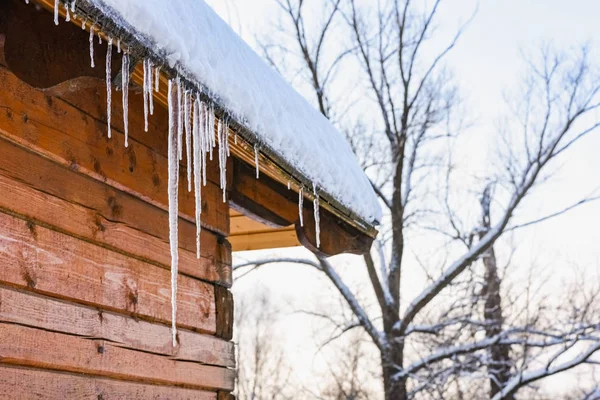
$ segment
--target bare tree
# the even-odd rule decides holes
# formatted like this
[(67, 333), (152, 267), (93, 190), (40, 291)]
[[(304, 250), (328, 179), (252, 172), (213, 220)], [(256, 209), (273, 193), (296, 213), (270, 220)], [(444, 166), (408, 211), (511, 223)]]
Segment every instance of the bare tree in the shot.
[(291, 399), (293, 391), (290, 378), (291, 370), (286, 360), (280, 343), (277, 339), (275, 324), (278, 319), (279, 311), (273, 302), (268, 289), (263, 288), (257, 291), (257, 295), (241, 298), (236, 305), (236, 327), (235, 332), (244, 332), (244, 335), (235, 335), (237, 361), (236, 380), (237, 397), (242, 400)]
[[(544, 47), (539, 60), (530, 61), (526, 84), (514, 113), (501, 136), (506, 146), (499, 161), (469, 187), (465, 210), (452, 202), (454, 166), (448, 150), (459, 131), (453, 123), (460, 104), (450, 75), (444, 67), (444, 60), (459, 40), (468, 23), (461, 26), (442, 48), (432, 54), (432, 40), (442, 0), (435, 0), (425, 9), (408, 0), (379, 1), (366, 10), (354, 0), (328, 1), (324, 7), (324, 22), (308, 32), (305, 0), (277, 0), (286, 15), (284, 26), (295, 44), (288, 49), (289, 42), (263, 45), (267, 59), (275, 62), (281, 54), (298, 56), (299, 64), (314, 93), (319, 110), (346, 131), (382, 203), (389, 221), (371, 252), (363, 257), (379, 310), (368, 312), (328, 259), (271, 259), (236, 266), (255, 268), (274, 261), (306, 264), (324, 273), (356, 317), (346, 328), (362, 327), (379, 350), (385, 399), (460, 397), (460, 378), (484, 373), (490, 384), (489, 398), (512, 399), (518, 390), (543, 378), (591, 361), (594, 353), (600, 348), (598, 317), (595, 312), (580, 313), (575, 305), (561, 327), (544, 326), (538, 330), (532, 321), (510, 327), (503, 312), (495, 247), (503, 235), (556, 216), (598, 197), (592, 195), (555, 212), (525, 220), (518, 213), (537, 186), (548, 179), (549, 166), (600, 125), (593, 113), (600, 108), (600, 80), (588, 61), (586, 48), (581, 53), (558, 55)], [(371, 130), (359, 117), (351, 130), (333, 111), (331, 87), (343, 60), (360, 65), (359, 85), (353, 85), (376, 120)], [(409, 250), (429, 277), (429, 283), (410, 301), (401, 292), (401, 283)], [(446, 253), (437, 264), (415, 253), (410, 238), (422, 231), (433, 232), (444, 237)], [(323, 52), (336, 20), (344, 24), (352, 39), (348, 47), (329, 55), (325, 63)], [(476, 264), (481, 260), (485, 267), (484, 288), (471, 296)], [(482, 210), (482, 219), (470, 217), (476, 209)], [(591, 296), (586, 307), (596, 306), (596, 296)], [(477, 309), (481, 298), (485, 301), (483, 314)], [(552, 354), (538, 368), (534, 366), (548, 354)], [(342, 103), (337, 109), (347, 109)]]

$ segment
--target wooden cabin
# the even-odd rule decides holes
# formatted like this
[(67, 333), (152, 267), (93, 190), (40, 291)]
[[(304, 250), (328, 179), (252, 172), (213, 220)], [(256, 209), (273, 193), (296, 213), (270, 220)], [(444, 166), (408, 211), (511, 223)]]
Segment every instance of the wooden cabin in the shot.
[[(0, 5), (0, 399), (228, 399), (234, 388), (233, 299), (229, 289), (232, 283), (232, 251), (305, 245), (321, 256), (369, 251), (377, 221), (361, 218), (323, 186), (318, 205), (310, 189), (310, 181), (287, 158), (268, 146), (259, 149), (241, 120), (236, 123), (215, 105), (216, 120), (231, 119), (226, 136), (230, 157), (226, 158), (226, 171), (215, 158), (206, 165), (207, 184), (202, 188), (200, 254), (197, 259), (195, 195), (186, 189), (186, 158), (179, 163), (178, 211), (176, 313), (177, 335), (175, 346), (171, 340), (172, 307), (171, 268), (173, 261), (170, 250), (168, 181), (169, 123), (167, 83), (172, 70), (165, 66), (158, 76), (159, 92), (151, 91), (155, 107), (145, 132), (143, 64), (135, 55), (139, 45), (132, 36), (122, 37), (131, 52), (130, 71), (122, 71), (121, 53), (114, 52), (110, 72), (112, 138), (107, 137), (106, 59), (109, 34), (115, 34), (107, 17), (93, 35), (95, 69), (90, 66), (90, 23), (81, 30), (85, 20), (100, 13), (90, 1), (58, 2), (59, 25), (53, 19), (55, 0), (3, 0)], [(129, 72), (128, 147), (124, 147), (123, 93), (115, 89)], [(320, 207), (320, 239), (315, 220), (315, 204)], [(305, 198), (299, 212), (299, 191)], [(105, 39), (99, 45), (96, 34)]]

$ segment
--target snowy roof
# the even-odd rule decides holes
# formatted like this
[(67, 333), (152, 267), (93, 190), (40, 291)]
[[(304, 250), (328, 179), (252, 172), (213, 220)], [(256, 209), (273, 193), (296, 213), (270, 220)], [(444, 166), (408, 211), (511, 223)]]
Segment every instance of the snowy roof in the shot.
[(376, 196), (356, 157), (346, 139), (325, 117), (314, 108), (268, 65), (202, 0), (88, 0), (106, 16), (126, 30), (188, 80), (199, 83), (210, 96), (242, 125), (256, 136), (254, 140), (290, 165), (304, 178), (317, 186), (321, 194), (328, 195), (369, 224), (376, 224), (383, 216)]

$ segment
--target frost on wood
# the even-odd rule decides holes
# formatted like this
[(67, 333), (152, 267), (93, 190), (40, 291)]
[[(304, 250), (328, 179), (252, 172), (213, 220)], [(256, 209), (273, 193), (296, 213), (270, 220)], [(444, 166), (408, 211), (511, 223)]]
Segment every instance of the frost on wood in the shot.
[(177, 310), (177, 287), (178, 265), (178, 183), (179, 169), (178, 146), (178, 136), (176, 130), (179, 112), (179, 104), (176, 100), (171, 79), (169, 80), (167, 96), (168, 96), (169, 129), (168, 136), (168, 195), (169, 203), (168, 207), (169, 211), (169, 234), (171, 257), (171, 292), (172, 314), (172, 340), (174, 348), (177, 344), (176, 316)]
[(94, 57), (94, 25), (91, 25), (90, 28), (89, 40), (90, 48), (90, 55), (91, 67), (94, 68), (95, 68)]
[(320, 217), (319, 200), (319, 196), (317, 192), (317, 187), (316, 183), (313, 183), (313, 192), (314, 198), (313, 200), (315, 225), (316, 245), (318, 249), (320, 246)]
[(128, 104), (129, 82), (129, 55), (125, 52), (122, 57), (122, 68), (121, 73), (122, 91), (123, 113), (124, 132), (125, 140), (125, 147), (128, 147)]
[(112, 45), (113, 39), (109, 37), (108, 42), (106, 58), (106, 79), (107, 101), (107, 128), (108, 138), (111, 138), (111, 113), (112, 91), (112, 78), (111, 76), (112, 72), (111, 68), (112, 56)]

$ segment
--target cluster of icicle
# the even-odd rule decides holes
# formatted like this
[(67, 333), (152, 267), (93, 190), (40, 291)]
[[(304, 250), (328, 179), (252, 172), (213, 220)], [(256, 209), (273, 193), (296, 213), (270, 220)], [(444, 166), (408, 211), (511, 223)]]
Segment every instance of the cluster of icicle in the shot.
[[(169, 121), (168, 144), (168, 191), (169, 235), (171, 258), (171, 294), (172, 316), (172, 336), (173, 346), (177, 345), (176, 315), (177, 311), (178, 243), (178, 209), (179, 169), (185, 147), (187, 166), (187, 190), (195, 192), (196, 252), (198, 260), (201, 255), (201, 188), (207, 184), (207, 160), (213, 160), (213, 149), (217, 148), (220, 173), (220, 184), (223, 202), (226, 202), (227, 170), (226, 172), (227, 159), (230, 155), (228, 117), (216, 118), (214, 105), (201, 100), (200, 92), (193, 88), (189, 88), (178, 78), (169, 79), (167, 92)], [(150, 59), (144, 59), (143, 66), (144, 131), (148, 132), (148, 116), (154, 113), (153, 92), (159, 92), (160, 78), (160, 66), (155, 67)], [(121, 76), (124, 134), (124, 146), (128, 147), (129, 126), (128, 121), (128, 101), (130, 77), (130, 58), (126, 49), (122, 49), (121, 42), (117, 40), (117, 52), (122, 53)], [(106, 56), (107, 134), (111, 138), (112, 66), (113, 38), (109, 37)], [(317, 248), (320, 247), (320, 232), (319, 199), (316, 183), (313, 183), (313, 201)], [(91, 67), (95, 68), (94, 51), (95, 25), (91, 24), (89, 28), (90, 57)], [(76, 0), (64, 2), (67, 22), (74, 15)], [(298, 201), (300, 224), (304, 227), (303, 214), (303, 187), (300, 185)], [(256, 178), (259, 179), (259, 147), (257, 143), (254, 147), (255, 157)], [(54, 21), (58, 25), (60, 0), (55, 0)], [(81, 29), (86, 30), (86, 20), (82, 20)], [(97, 31), (98, 43), (102, 43), (101, 33)], [(237, 134), (233, 140), (237, 145)]]

